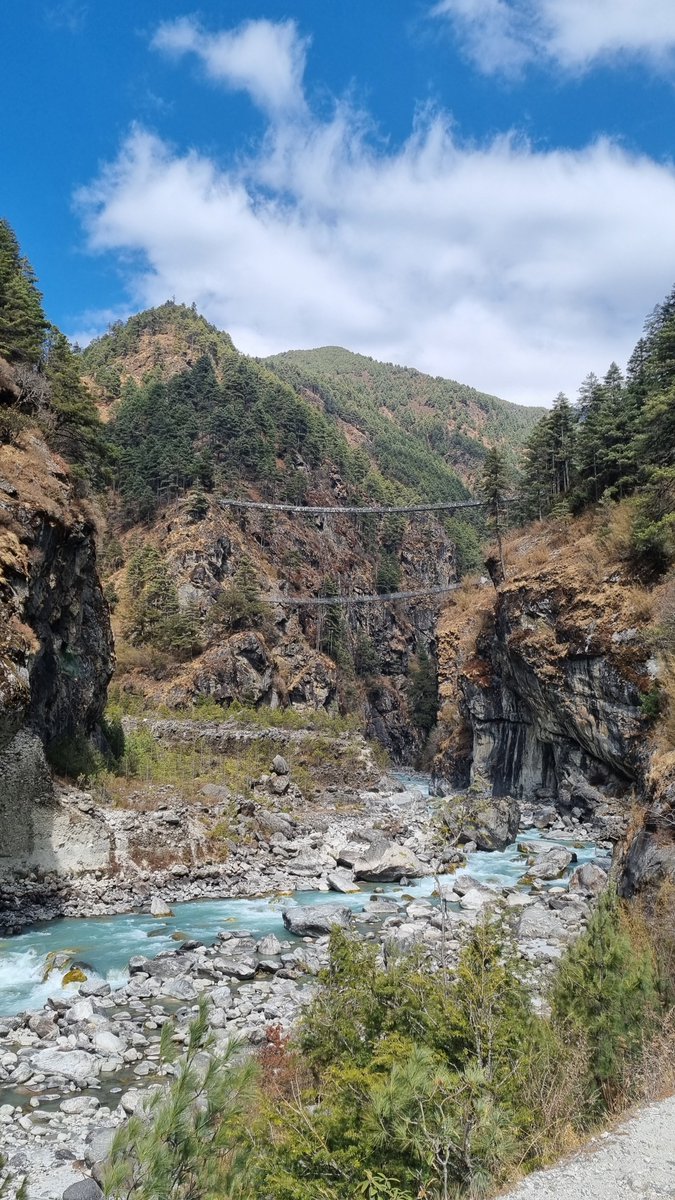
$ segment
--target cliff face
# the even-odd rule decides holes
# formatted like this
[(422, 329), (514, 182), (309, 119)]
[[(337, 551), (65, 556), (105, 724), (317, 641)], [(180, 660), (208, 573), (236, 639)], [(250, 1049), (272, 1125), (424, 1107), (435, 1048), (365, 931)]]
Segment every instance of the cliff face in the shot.
[[(55, 739), (92, 730), (101, 716), (112, 667), (112, 639), (108, 611), (97, 575), (93, 517), (82, 501), (78, 500), (63, 462), (50, 452), (37, 431), (27, 429), (11, 444), (0, 445), (0, 856), (13, 858), (28, 851), (33, 837), (32, 803), (48, 803), (52, 797), (52, 783), (43, 751)], [(7, 385), (12, 372), (3, 364), (4, 389), (0, 402), (13, 403), (16, 397)]]
[(497, 795), (513, 795), (526, 802), (553, 802), (562, 812), (577, 809), (586, 816), (619, 810), (627, 826), (633, 798), (644, 808), (643, 827), (628, 848), (623, 885), (627, 891), (675, 868), (675, 853), (667, 827), (673, 804), (672, 766), (657, 747), (642, 709), (642, 697), (651, 691), (658, 669), (645, 632), (650, 618), (650, 597), (604, 558), (588, 525), (562, 533), (551, 526), (514, 540), (509, 553), (507, 581), (496, 591), (488, 581), (451, 599), (438, 627), (441, 694), (445, 704), (436, 774), (454, 783), (484, 780)]

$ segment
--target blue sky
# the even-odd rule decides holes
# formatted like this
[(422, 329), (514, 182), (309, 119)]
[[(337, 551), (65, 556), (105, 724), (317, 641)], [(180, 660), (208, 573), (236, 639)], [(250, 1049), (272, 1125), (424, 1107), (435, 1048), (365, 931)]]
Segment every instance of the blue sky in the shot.
[(193, 302), (250, 354), (331, 343), (447, 375), (516, 400), (548, 403), (560, 388), (573, 392), (588, 370), (604, 371), (613, 358), (625, 361), (647, 312), (675, 282), (675, 172), (672, 165), (675, 106), (675, 4), (670, 0), (280, 0), (203, 2), (197, 11), (179, 0), (117, 0), (113, 6), (86, 0), (24, 0), (3, 14), (5, 54), (2, 73), (4, 149), (0, 204), (39, 274), (50, 318), (84, 341), (118, 317), (169, 297)]

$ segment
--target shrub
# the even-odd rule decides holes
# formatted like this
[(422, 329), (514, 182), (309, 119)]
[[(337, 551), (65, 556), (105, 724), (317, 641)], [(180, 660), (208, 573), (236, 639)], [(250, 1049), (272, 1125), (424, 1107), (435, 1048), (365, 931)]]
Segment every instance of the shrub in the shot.
[(585, 933), (570, 947), (561, 963), (550, 997), (554, 1022), (568, 1042), (579, 1036), (586, 1039), (589, 1051), (589, 1082), (593, 1089), (589, 1102), (589, 1111), (596, 1115), (613, 1104), (627, 1086), (629, 1073), (640, 1053), (645, 1039), (653, 1029), (658, 1002), (655, 971), (651, 949), (637, 946), (630, 936), (616, 891), (612, 888), (602, 895)]
[(74, 735), (67, 735), (54, 739), (47, 748), (46, 754), (49, 763), (57, 775), (74, 781), (93, 778), (104, 769), (105, 763), (102, 755), (82, 732)]
[[(247, 1162), (242, 1120), (251, 1102), (257, 1069), (251, 1061), (235, 1066), (238, 1046), (231, 1041), (222, 1055), (216, 1053), (215, 1038), (209, 1033), (206, 1003), (202, 999), (198, 1016), (190, 1025), (186, 1054), (178, 1061), (173, 1040), (175, 1027), (170, 1020), (163, 1025), (160, 1046), (160, 1067), (172, 1066), (176, 1076), (165, 1091), (154, 1094), (146, 1115), (135, 1115), (116, 1133), (104, 1179), (105, 1195), (123, 1196), (128, 1200), (203, 1200), (216, 1196), (221, 1200), (252, 1196), (247, 1184)], [(203, 1065), (204, 1054), (210, 1054), (208, 1066)]]

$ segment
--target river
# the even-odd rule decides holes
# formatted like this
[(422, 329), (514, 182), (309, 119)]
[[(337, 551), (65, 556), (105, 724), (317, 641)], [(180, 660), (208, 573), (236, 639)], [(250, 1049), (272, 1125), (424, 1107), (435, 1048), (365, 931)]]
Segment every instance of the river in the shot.
[[(271, 932), (288, 939), (281, 912), (292, 904), (343, 904), (359, 912), (373, 892), (373, 884), (364, 884), (361, 892), (343, 896), (332, 892), (298, 891), (288, 895), (197, 901), (173, 905), (173, 916), (159, 919), (142, 912), (87, 918), (64, 918), (36, 924), (18, 935), (0, 942), (0, 1016), (41, 1008), (50, 996), (77, 993), (78, 984), (61, 985), (62, 970), (55, 970), (44, 980), (49, 954), (68, 950), (76, 961), (87, 964), (88, 972), (120, 986), (126, 981), (128, 960), (135, 955), (154, 956), (162, 951), (177, 948), (177, 933), (211, 945), (220, 929), (244, 929), (259, 937)], [(453, 877), (469, 874), (477, 880), (498, 890), (516, 885), (527, 869), (516, 842), (503, 852), (474, 852)], [(578, 864), (595, 860), (602, 853), (591, 843), (580, 844), (569, 838), (547, 836), (532, 828), (521, 832), (517, 841), (567, 846), (575, 852)], [(429, 875), (404, 886), (386, 885), (379, 889), (395, 896), (432, 897), (437, 884), (436, 878)], [(398, 777), (405, 787), (428, 792), (428, 777), (400, 773)]]

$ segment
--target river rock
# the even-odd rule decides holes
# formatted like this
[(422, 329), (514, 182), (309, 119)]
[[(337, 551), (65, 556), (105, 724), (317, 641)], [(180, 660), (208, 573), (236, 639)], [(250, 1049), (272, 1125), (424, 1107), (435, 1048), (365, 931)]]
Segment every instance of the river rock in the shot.
[(79, 1086), (100, 1074), (101, 1062), (96, 1056), (87, 1051), (81, 1050), (68, 1050), (56, 1048), (48, 1048), (38, 1052), (32, 1059), (33, 1070), (48, 1075), (55, 1075), (62, 1076)]
[(393, 842), (381, 841), (370, 846), (369, 851), (355, 861), (353, 869), (355, 880), (362, 880), (370, 882), (395, 882), (407, 877), (422, 877), (426, 871), (412, 851)]
[(125, 1042), (118, 1036), (109, 1030), (102, 1029), (95, 1032), (93, 1039), (93, 1043), (96, 1051), (107, 1056), (114, 1057), (121, 1057), (126, 1047)]
[(104, 997), (110, 994), (112, 989), (110, 984), (103, 980), (92, 978), (81, 984), (79, 991), (80, 996), (98, 998)]
[(282, 949), (282, 945), (278, 939), (274, 934), (269, 934), (260, 940), (256, 945), (256, 950), (258, 954), (265, 958), (269, 958), (274, 957), (280, 954)]
[(446, 810), (445, 816), (455, 834), (456, 840), (467, 845), (474, 843), (477, 849), (485, 851), (502, 851), (516, 839), (520, 821), (520, 808), (514, 797), (471, 796), (462, 798), (461, 803)]
[(328, 873), (326, 877), (330, 890), (340, 893), (354, 893), (360, 890), (357, 883), (354, 880), (351, 872), (346, 869), (338, 869)]
[(496, 901), (497, 897), (496, 893), (490, 889), (482, 887), (474, 887), (465, 892), (460, 899), (460, 905), (462, 909), (476, 911), (488, 904)]
[(283, 911), (282, 916), (285, 927), (292, 933), (298, 936), (320, 936), (328, 934), (335, 927), (344, 929), (352, 927), (353, 916), (349, 908), (334, 903), (310, 906), (297, 905)]
[(173, 915), (173, 912), (166, 902), (157, 896), (153, 896), (150, 902), (150, 914), (154, 917), (169, 917)]
[(84, 1158), (95, 1179), (101, 1182), (103, 1170), (111, 1152), (112, 1146), (117, 1129), (115, 1126), (107, 1125), (98, 1127), (91, 1131), (87, 1137)]
[(68, 1186), (63, 1193), (63, 1200), (102, 1200), (104, 1194), (98, 1184), (91, 1178), (84, 1178)]
[(573, 853), (563, 847), (554, 847), (537, 856), (528, 869), (527, 874), (535, 879), (550, 880), (560, 877), (574, 859)]
[(598, 895), (606, 886), (608, 877), (606, 872), (593, 863), (586, 863), (576, 868), (569, 881), (569, 890), (587, 895)]

